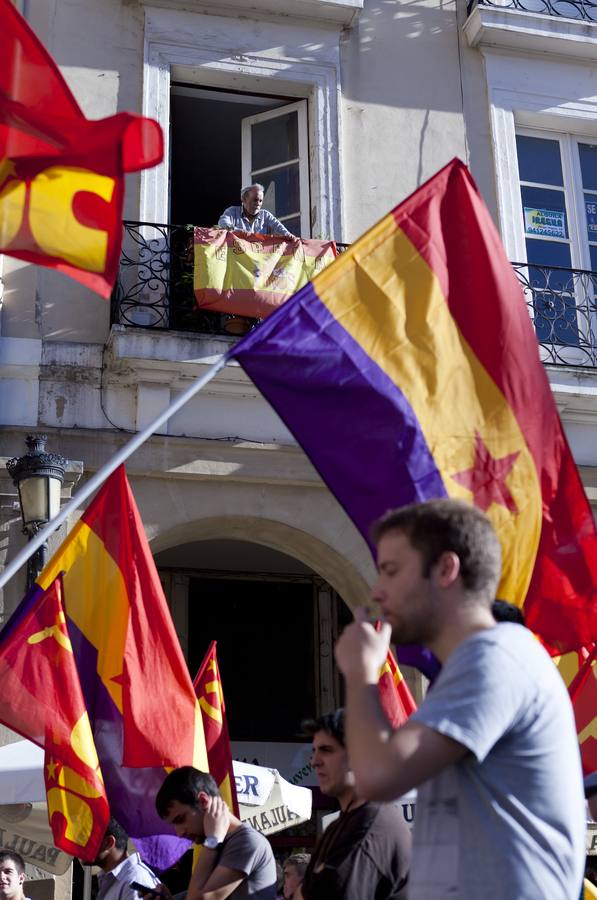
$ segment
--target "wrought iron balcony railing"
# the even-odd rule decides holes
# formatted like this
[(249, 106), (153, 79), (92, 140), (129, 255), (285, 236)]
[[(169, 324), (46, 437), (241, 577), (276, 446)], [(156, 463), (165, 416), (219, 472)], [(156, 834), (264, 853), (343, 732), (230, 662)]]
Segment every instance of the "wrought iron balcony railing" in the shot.
[[(207, 334), (240, 335), (255, 326), (259, 320), (208, 311), (197, 308), (193, 288), (193, 225), (183, 226), (125, 221), (119, 274), (111, 299), (111, 322), (138, 327), (187, 331)], [(347, 245), (337, 244), (341, 252)]]
[(591, 22), (597, 22), (597, 3), (592, 0), (469, 0), (468, 9), (469, 16), (475, 6), (486, 6), (503, 9), (511, 9), (573, 19), (579, 19)]
[(538, 266), (527, 263), (512, 263), (514, 270), (521, 285), (534, 325), (541, 349), (541, 357), (544, 363), (558, 365), (589, 367), (597, 367), (597, 271)]
[[(112, 323), (153, 329), (191, 331), (196, 333), (238, 335), (255, 326), (258, 321), (197, 309), (193, 290), (193, 226), (159, 225), (128, 221), (124, 223), (124, 236), (119, 277), (112, 294)], [(597, 367), (597, 272), (513, 263), (513, 268), (522, 287), (539, 342), (543, 361), (549, 364), (573, 366)], [(342, 251), (348, 245), (337, 245)]]

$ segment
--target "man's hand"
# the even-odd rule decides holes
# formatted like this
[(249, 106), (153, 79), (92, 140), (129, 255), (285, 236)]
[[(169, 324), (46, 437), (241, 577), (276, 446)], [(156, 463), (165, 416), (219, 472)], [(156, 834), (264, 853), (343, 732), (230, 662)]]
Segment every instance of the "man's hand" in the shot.
[(354, 680), (367, 684), (377, 684), (380, 670), (386, 660), (391, 636), (391, 626), (387, 623), (382, 624), (381, 629), (378, 633), (368, 619), (367, 611), (362, 608), (356, 611), (354, 622), (345, 628), (335, 647), (335, 657), (340, 670), (348, 681)]
[(206, 835), (217, 837), (218, 841), (222, 842), (226, 836), (230, 823), (230, 812), (227, 805), (221, 796), (209, 796), (207, 806), (206, 804), (203, 825), (203, 829)]

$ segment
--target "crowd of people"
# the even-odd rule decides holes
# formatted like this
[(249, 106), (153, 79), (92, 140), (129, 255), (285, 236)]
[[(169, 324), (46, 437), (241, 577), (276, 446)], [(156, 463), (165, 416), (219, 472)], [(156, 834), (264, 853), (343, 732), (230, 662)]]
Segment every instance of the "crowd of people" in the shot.
[[(570, 701), (557, 669), (534, 635), (518, 622), (495, 622), (493, 607), (501, 571), (500, 543), (488, 518), (477, 508), (448, 499), (407, 506), (388, 514), (375, 525), (378, 577), (371, 593), (385, 620), (378, 632), (363, 609), (339, 638), (334, 654), (345, 683), (346, 708), (302, 724), (312, 741), (312, 763), (322, 793), (336, 800), (341, 814), (320, 836), (311, 854), (291, 854), (279, 874), (269, 840), (231, 813), (212, 776), (189, 766), (170, 771), (156, 796), (156, 811), (178, 834), (203, 847), (185, 893), (188, 900), (341, 900), (443, 900), (577, 900), (580, 896), (584, 868), (586, 815), (577, 735)], [(391, 729), (383, 712), (376, 683), (392, 640), (401, 645), (422, 645), (435, 657), (439, 671), (418, 710), (399, 729)], [(170, 900), (169, 891), (135, 854), (128, 856), (124, 831), (112, 821), (96, 861), (101, 870), (98, 900), (136, 900), (137, 892)], [(0, 900), (23, 900), (23, 868), (12, 853), (0, 855)], [(412, 837), (394, 800), (415, 788), (419, 789)], [(9, 895), (3, 886), (18, 883), (21, 894)]]

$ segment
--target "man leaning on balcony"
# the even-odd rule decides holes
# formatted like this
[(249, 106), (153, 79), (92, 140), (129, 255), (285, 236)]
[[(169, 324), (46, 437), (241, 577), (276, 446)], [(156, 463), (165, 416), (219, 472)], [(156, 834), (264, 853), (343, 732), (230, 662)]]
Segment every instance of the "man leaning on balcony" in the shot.
[(264, 196), (264, 190), (263, 185), (257, 183), (244, 187), (241, 191), (241, 206), (230, 206), (222, 214), (218, 222), (218, 228), (256, 234), (276, 235), (292, 239), (296, 239), (294, 235), (290, 233), (280, 221), (268, 211), (262, 208)]

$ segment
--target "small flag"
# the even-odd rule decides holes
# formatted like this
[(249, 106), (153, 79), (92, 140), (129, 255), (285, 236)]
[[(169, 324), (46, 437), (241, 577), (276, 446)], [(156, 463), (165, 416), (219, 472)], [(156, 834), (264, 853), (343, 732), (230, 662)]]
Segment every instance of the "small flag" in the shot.
[[(389, 648), (386, 660), (380, 671), (378, 686), (381, 704), (385, 714), (392, 727), (396, 728), (404, 724), (417, 707), (411, 692), (391, 650)], [(378, 632), (382, 623), (378, 621), (375, 627)]]
[(381, 671), (378, 685), (382, 707), (390, 723), (395, 728), (405, 723), (409, 717), (417, 708), (415, 701), (391, 651), (388, 651), (388, 657)]
[(3, 723), (45, 749), (44, 773), (49, 819), (55, 846), (90, 863), (96, 858), (110, 817), (109, 807), (63, 608), (61, 576), (57, 576), (37, 598), (12, 632), (0, 635), (0, 718)]
[(209, 770), (219, 786), (222, 795), (232, 812), (238, 816), (239, 811), (235, 785), (225, 703), (216, 652), (217, 642), (212, 641), (194, 681), (194, 686), (201, 710)]

